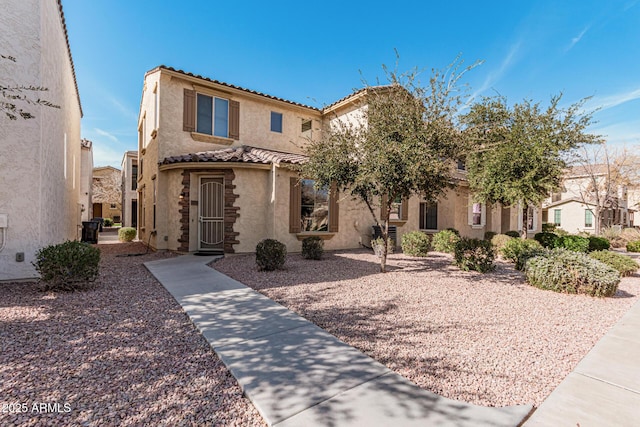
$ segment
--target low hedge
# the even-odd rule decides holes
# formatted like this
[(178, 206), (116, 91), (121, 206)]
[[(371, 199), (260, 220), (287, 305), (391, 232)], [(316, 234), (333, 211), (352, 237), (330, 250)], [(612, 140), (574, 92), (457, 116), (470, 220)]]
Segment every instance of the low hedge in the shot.
[(520, 238), (521, 237), (519, 232), (515, 230), (511, 230), (504, 233), (504, 234), (508, 236), (516, 238)]
[(639, 264), (628, 256), (615, 252), (607, 250), (603, 250), (599, 251), (595, 251), (588, 254), (590, 257), (602, 262), (617, 270), (623, 278), (636, 272), (640, 268)]
[(558, 238), (558, 235), (552, 232), (547, 232), (543, 231), (535, 234), (534, 239), (540, 243), (543, 247), (548, 248), (554, 248), (555, 242)]
[(418, 231), (413, 231), (402, 235), (401, 245), (403, 253), (410, 256), (421, 257), (425, 257), (427, 256), (431, 246), (431, 240), (428, 235), (422, 232)]
[(32, 264), (40, 275), (40, 279), (43, 284), (43, 291), (75, 291), (88, 287), (91, 282), (95, 281), (99, 274), (100, 251), (97, 247), (78, 241), (68, 241), (60, 244), (48, 246), (38, 250), (35, 255), (35, 260)]
[(588, 236), (589, 241), (588, 252), (599, 251), (604, 251), (609, 250), (611, 245), (609, 240), (603, 237), (593, 236)]
[(134, 240), (137, 232), (135, 228), (129, 227), (123, 227), (118, 230), (118, 237), (119, 241), (126, 242), (130, 242)]
[(560, 236), (555, 240), (554, 244), (554, 248), (564, 248), (576, 252), (580, 252), (584, 253), (588, 252), (589, 248), (589, 239), (585, 237), (574, 235), (568, 235), (564, 236)]
[(636, 241), (631, 241), (627, 243), (626, 248), (627, 251), (630, 252), (640, 252), (640, 240), (634, 240)]
[(523, 270), (528, 259), (542, 254), (545, 250), (540, 243), (535, 240), (529, 239), (524, 240), (519, 238), (513, 238), (505, 243), (501, 251), (502, 256), (506, 259), (514, 263), (517, 270)]
[(467, 271), (474, 270), (483, 273), (493, 270), (495, 267), (494, 263), (495, 255), (494, 249), (490, 241), (477, 239), (466, 238), (462, 238), (455, 244), (454, 255), (454, 263), (460, 268)]
[(438, 252), (453, 253), (455, 252), (455, 248), (457, 243), (460, 239), (459, 233), (454, 230), (447, 229), (439, 232), (433, 235), (432, 242), (433, 249)]
[(620, 275), (618, 271), (602, 262), (592, 258), (585, 254), (561, 248), (556, 248), (543, 255), (534, 257), (528, 260), (526, 264), (525, 273), (528, 282), (535, 287), (566, 293), (580, 293), (600, 297), (610, 297), (616, 293), (620, 279)]
[(319, 260), (321, 259), (324, 251), (324, 241), (318, 236), (310, 236), (302, 240), (302, 257), (306, 259)]
[(264, 239), (257, 244), (256, 249), (256, 263), (260, 270), (271, 271), (278, 269), (282, 269), (286, 260), (287, 250), (284, 244), (274, 239)]
[(506, 243), (514, 238), (505, 234), (496, 234), (491, 240), (492, 243), (495, 249), (498, 253), (501, 253), (502, 249)]

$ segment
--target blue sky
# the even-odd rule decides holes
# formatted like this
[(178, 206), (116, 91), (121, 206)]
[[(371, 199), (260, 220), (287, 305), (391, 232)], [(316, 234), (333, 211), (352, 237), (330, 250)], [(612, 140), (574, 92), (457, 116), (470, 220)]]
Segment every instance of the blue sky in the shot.
[(381, 64), (395, 65), (395, 48), (400, 53), (399, 69), (423, 68), (426, 83), (432, 68), (443, 69), (460, 53), (467, 65), (481, 59), (485, 62), (465, 76), (472, 96), (503, 94), (512, 104), (526, 98), (546, 104), (552, 95), (562, 92), (565, 106), (591, 95), (586, 109), (601, 108), (593, 115), (597, 122), (590, 130), (605, 136), (611, 145), (640, 146), (640, 0), (512, 1), (387, 2), (326, 0), (321, 2), (196, 1), (62, 0), (83, 109), (82, 136), (94, 141), (94, 164), (119, 166), (124, 151), (137, 149), (137, 118), (144, 73), (161, 64), (320, 108), (362, 87), (362, 75), (371, 83), (383, 75)]

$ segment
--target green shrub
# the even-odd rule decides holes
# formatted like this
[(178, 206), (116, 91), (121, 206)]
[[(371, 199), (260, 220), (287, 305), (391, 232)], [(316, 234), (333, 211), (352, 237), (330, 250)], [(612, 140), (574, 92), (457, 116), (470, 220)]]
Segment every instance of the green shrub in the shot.
[(555, 233), (549, 232), (541, 232), (534, 235), (534, 239), (540, 243), (543, 247), (548, 248), (553, 248), (555, 243), (555, 241), (558, 237)]
[(610, 266), (618, 271), (623, 278), (636, 272), (640, 268), (639, 264), (628, 256), (615, 252), (607, 250), (602, 250), (589, 253), (589, 256)]
[(285, 262), (287, 253), (286, 246), (282, 243), (273, 239), (264, 239), (257, 244), (256, 249), (256, 262), (260, 270), (271, 271), (282, 268)]
[(504, 233), (504, 234), (508, 236), (516, 238), (520, 238), (520, 232), (513, 230), (511, 230)]
[(445, 229), (433, 235), (432, 241), (432, 245), (435, 251), (449, 253), (454, 253), (456, 244), (460, 239), (459, 232), (448, 229)]
[(112, 227), (114, 225), (114, 221), (110, 218), (104, 218), (104, 226), (107, 227)]
[(118, 237), (119, 241), (125, 242), (129, 242), (133, 241), (136, 236), (136, 232), (137, 233), (135, 228), (127, 227), (123, 227), (118, 230)]
[(545, 255), (532, 258), (527, 262), (525, 272), (527, 280), (533, 286), (558, 292), (573, 293), (582, 293), (593, 296), (604, 297), (615, 295), (620, 279), (620, 274), (613, 268), (583, 253), (575, 252), (560, 247), (549, 252)]
[(636, 241), (631, 241), (627, 243), (626, 248), (628, 252), (640, 252), (640, 240), (634, 240)]
[(554, 232), (556, 228), (556, 225), (553, 223), (543, 223), (542, 226), (542, 232)]
[(554, 248), (564, 248), (576, 252), (581, 252), (585, 253), (588, 252), (589, 246), (589, 239), (585, 237), (574, 235), (568, 235), (564, 236), (560, 236), (555, 240), (554, 244)]
[(589, 252), (598, 251), (605, 251), (610, 249), (610, 244), (609, 240), (603, 237), (589, 236), (589, 243), (588, 250)]
[(484, 240), (492, 241), (493, 237), (497, 235), (498, 233), (491, 231), (486, 231), (484, 234)]
[(545, 251), (541, 244), (537, 240), (529, 239), (524, 240), (519, 238), (513, 238), (506, 242), (501, 251), (502, 256), (506, 259), (514, 263), (517, 270), (523, 270), (528, 259), (543, 254)]
[(460, 232), (456, 229), (452, 227), (448, 227), (450, 228), (446, 228), (445, 230), (450, 231), (456, 235), (456, 236), (460, 237)]
[(323, 247), (324, 241), (320, 237), (316, 236), (311, 236), (306, 238), (302, 242), (302, 254), (303, 258), (307, 259), (320, 260), (324, 251)]
[(60, 244), (44, 247), (36, 252), (33, 264), (36, 270), (40, 274), (44, 290), (65, 291), (75, 291), (86, 287), (98, 277), (100, 257), (100, 250), (86, 243), (75, 241), (68, 241)]
[(454, 255), (455, 263), (458, 267), (464, 270), (474, 270), (483, 273), (493, 270), (495, 266), (493, 262), (495, 258), (495, 254), (492, 243), (486, 240), (465, 238), (461, 238), (455, 245)]
[(401, 245), (403, 253), (410, 256), (421, 257), (426, 257), (430, 248), (431, 244), (431, 240), (428, 235), (422, 232), (418, 231), (413, 231), (402, 235)]
[(498, 234), (492, 238), (491, 241), (497, 253), (501, 253), (502, 249), (506, 243), (514, 238), (510, 236), (508, 236), (504, 234)]

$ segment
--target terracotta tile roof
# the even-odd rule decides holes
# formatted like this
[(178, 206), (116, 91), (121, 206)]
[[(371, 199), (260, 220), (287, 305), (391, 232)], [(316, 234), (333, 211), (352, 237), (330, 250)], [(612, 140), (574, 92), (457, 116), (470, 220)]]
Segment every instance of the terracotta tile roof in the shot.
[(219, 150), (194, 153), (184, 155), (167, 157), (160, 162), (161, 165), (180, 163), (201, 162), (232, 162), (269, 164), (273, 163), (277, 165), (281, 163), (297, 164), (301, 164), (307, 161), (307, 156), (247, 146), (239, 146)]
[(261, 96), (274, 100), (283, 102), (320, 112), (320, 109), (311, 106), (270, 95), (257, 91), (252, 90), (213, 79), (171, 67), (163, 65), (161, 65), (147, 72), (148, 74), (160, 69), (166, 70), (207, 81), (213, 83), (221, 85), (226, 87)]

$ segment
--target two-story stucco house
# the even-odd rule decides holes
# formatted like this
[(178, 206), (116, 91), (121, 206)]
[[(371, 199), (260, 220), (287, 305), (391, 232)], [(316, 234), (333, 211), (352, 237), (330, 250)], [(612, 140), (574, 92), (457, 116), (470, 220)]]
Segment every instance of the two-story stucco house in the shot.
[(35, 118), (10, 120), (4, 113), (0, 113), (0, 146), (2, 150), (0, 157), (0, 281), (35, 277), (36, 273), (31, 263), (37, 250), (44, 246), (80, 238), (82, 206), (88, 199), (82, 197), (81, 168), (82, 161), (80, 132), (82, 112), (61, 2), (54, 0), (4, 0), (0, 14), (0, 48), (2, 55), (13, 57), (15, 61), (0, 57), (0, 79), (5, 87), (30, 86), (49, 88), (47, 92), (31, 94), (33, 99), (42, 98), (60, 107), (56, 108), (40, 105), (28, 105), (17, 101), (18, 106), (32, 114)]
[(121, 166), (122, 176), (121, 174), (122, 196), (122, 226), (137, 228), (137, 192), (138, 170), (138, 151), (126, 151), (123, 156)]
[[(303, 146), (311, 139), (319, 138), (321, 129), (332, 120), (352, 120), (358, 115), (365, 89), (352, 94), (323, 109), (319, 109), (160, 65), (145, 75), (138, 126), (139, 141), (138, 186), (138, 237), (155, 248), (189, 252), (198, 251), (253, 252), (258, 242), (265, 238), (274, 238), (286, 244), (289, 251), (300, 251), (302, 238), (316, 234), (324, 239), (326, 249), (356, 248), (370, 243), (373, 219), (364, 205), (337, 191), (315, 190), (312, 181), (301, 178), (293, 167), (305, 161)], [(397, 229), (398, 243), (403, 232), (418, 230), (432, 233), (452, 226), (466, 236), (483, 237), (486, 231), (503, 232), (517, 228), (522, 219), (517, 209), (483, 206), (472, 201), (461, 170), (460, 185), (432, 206), (417, 197), (396, 203), (391, 222)], [(537, 213), (531, 216), (530, 232), (541, 229)]]
[(629, 209), (628, 199), (629, 195), (626, 185), (608, 182), (611, 175), (606, 165), (602, 164), (569, 167), (565, 172), (561, 189), (543, 202), (543, 217), (545, 223), (551, 223), (564, 230), (571, 233), (585, 232), (595, 233), (598, 208), (600, 212), (600, 227), (616, 226), (627, 227), (631, 225), (633, 209)]

